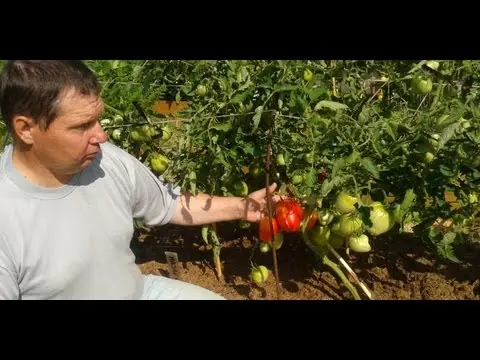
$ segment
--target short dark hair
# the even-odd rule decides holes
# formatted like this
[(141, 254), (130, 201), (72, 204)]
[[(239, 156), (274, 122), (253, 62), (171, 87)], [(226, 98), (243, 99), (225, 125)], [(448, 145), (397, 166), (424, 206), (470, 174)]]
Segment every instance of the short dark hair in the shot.
[(5, 62), (3, 69), (0, 75), (0, 105), (2, 117), (10, 131), (14, 116), (21, 115), (32, 117), (35, 122), (40, 124), (41, 129), (47, 129), (51, 123), (58, 115), (58, 100), (64, 90), (73, 89), (83, 95), (100, 95), (101, 87), (94, 73), (82, 61), (76, 60), (10, 60)]

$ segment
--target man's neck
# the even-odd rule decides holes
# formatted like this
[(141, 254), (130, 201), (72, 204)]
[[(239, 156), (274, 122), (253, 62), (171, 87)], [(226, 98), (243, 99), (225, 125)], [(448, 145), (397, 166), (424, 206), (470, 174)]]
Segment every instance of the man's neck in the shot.
[(36, 185), (49, 188), (57, 188), (63, 186), (71, 179), (73, 175), (57, 174), (53, 171), (41, 163), (32, 151), (22, 149), (18, 146), (14, 146), (12, 160), (14, 166), (24, 177), (28, 181)]

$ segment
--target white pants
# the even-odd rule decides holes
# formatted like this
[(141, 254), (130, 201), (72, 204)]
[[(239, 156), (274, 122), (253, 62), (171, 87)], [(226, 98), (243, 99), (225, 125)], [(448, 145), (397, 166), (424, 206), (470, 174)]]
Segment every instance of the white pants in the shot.
[(225, 298), (211, 291), (196, 285), (162, 276), (156, 275), (148, 274), (144, 276), (144, 291), (141, 300), (226, 300)]

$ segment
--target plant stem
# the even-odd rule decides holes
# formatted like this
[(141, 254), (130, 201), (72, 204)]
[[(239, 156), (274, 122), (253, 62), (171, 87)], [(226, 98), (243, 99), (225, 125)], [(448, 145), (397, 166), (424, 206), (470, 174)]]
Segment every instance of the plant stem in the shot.
[(348, 272), (353, 278), (364, 292), (370, 300), (374, 300), (374, 296), (364, 283), (360, 281), (357, 275), (356, 274), (346, 262), (330, 244), (327, 244), (328, 248), (334, 255)]
[(324, 255), (322, 259), (323, 264), (324, 264), (330, 267), (340, 278), (344, 284), (348, 289), (351, 293), (355, 300), (361, 300), (361, 299), (356, 289), (341, 270), (338, 265), (329, 259), (327, 255)]
[[(271, 154), (271, 145), (270, 140), (272, 136), (272, 127), (270, 127), (269, 134), (269, 140), (267, 144), (266, 165), (266, 171), (265, 178), (267, 194), (267, 202), (268, 216), (270, 220), (269, 223), (270, 230), (270, 234), (272, 234), (272, 240), (275, 234), (274, 235), (272, 220), (273, 216), (272, 195), (270, 192), (269, 175), (270, 170)], [(277, 299), (282, 301), (282, 296), (279, 281), (279, 276), (277, 260), (276, 251), (276, 247), (272, 245), (272, 250), (274, 266), (275, 277), (277, 293)]]
[(123, 115), (123, 112), (106, 103), (104, 103), (104, 106), (106, 109), (116, 113), (120, 115)]
[(216, 223), (212, 223), (212, 233), (211, 231), (212, 238), (212, 246), (213, 258), (217, 274), (218, 280), (223, 283), (223, 276), (220, 259), (220, 251), (221, 249), (219, 241), (217, 235), (217, 228)]

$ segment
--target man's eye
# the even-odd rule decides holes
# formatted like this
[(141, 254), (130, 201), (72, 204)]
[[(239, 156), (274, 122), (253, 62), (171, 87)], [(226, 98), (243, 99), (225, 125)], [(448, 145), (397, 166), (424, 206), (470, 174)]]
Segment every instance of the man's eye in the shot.
[(81, 130), (85, 130), (91, 127), (92, 127), (92, 123), (86, 123), (82, 124), (78, 126), (76, 127)]

